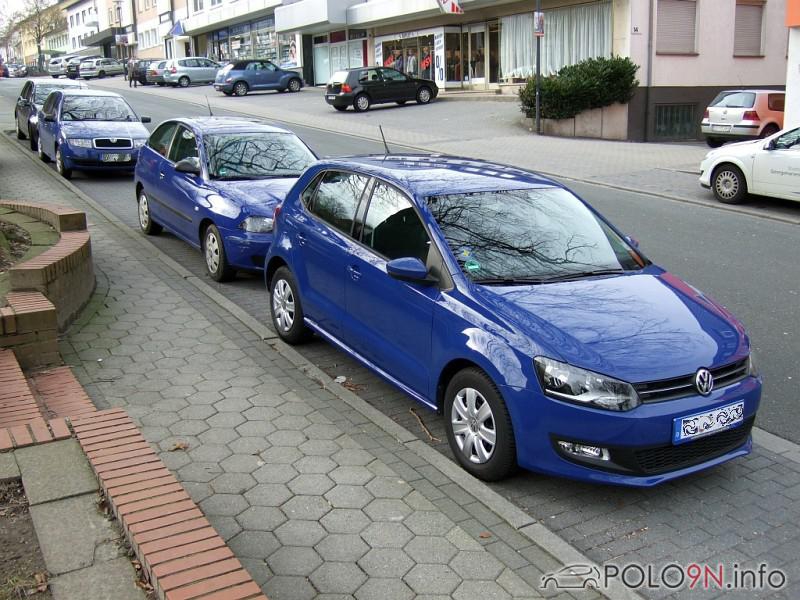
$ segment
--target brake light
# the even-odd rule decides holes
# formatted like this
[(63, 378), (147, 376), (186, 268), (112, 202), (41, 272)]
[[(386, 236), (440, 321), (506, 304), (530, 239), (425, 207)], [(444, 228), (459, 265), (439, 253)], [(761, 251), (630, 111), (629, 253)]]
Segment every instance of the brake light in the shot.
[(276, 224), (277, 226), (277, 221), (278, 217), (281, 212), (282, 208), (282, 203), (278, 203), (275, 207), (274, 209), (273, 216), (273, 226), (274, 228)]
[(749, 111), (745, 111), (742, 117), (743, 120), (758, 121), (760, 121), (760, 118), (756, 110), (750, 110)]
[(710, 117), (709, 112), (710, 111), (706, 108), (704, 112), (703, 118), (705, 119), (709, 119)]
[(341, 92), (346, 93), (351, 93), (352, 91), (352, 89), (350, 85), (346, 83), (343, 83), (341, 86)]
[(170, 72), (173, 74), (177, 73), (177, 68), (173, 66), (173, 67), (170, 68)]

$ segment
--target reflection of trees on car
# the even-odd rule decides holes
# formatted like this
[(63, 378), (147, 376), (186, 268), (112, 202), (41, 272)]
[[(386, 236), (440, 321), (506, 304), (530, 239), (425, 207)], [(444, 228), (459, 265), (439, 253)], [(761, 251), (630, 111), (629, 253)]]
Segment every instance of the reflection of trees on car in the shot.
[(242, 134), (210, 135), (204, 138), (206, 154), (208, 158), (210, 176), (217, 178), (255, 178), (278, 177), (297, 177), (314, 159), (312, 153), (292, 135), (281, 134), (246, 133)]

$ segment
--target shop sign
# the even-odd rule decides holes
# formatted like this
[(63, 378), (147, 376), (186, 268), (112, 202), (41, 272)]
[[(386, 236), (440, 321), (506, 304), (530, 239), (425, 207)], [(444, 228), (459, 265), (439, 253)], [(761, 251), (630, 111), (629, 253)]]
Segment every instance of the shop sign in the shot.
[(544, 37), (544, 21), (545, 19), (544, 12), (534, 12), (534, 35), (540, 37)]
[(460, 5), (460, 0), (437, 0), (441, 12), (447, 14), (463, 14), (464, 11)]

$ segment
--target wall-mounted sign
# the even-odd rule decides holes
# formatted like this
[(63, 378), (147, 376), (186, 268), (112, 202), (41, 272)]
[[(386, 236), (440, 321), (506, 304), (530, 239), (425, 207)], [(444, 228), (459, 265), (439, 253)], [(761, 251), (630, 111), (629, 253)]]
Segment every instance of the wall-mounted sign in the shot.
[(460, 0), (437, 0), (441, 12), (447, 14), (463, 14), (463, 10), (460, 4)]

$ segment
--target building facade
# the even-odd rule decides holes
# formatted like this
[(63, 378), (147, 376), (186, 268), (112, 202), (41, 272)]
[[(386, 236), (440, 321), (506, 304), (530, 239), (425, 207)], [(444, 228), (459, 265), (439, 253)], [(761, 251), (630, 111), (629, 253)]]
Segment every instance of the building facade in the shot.
[(66, 15), (68, 43), (67, 44), (69, 54), (89, 54), (97, 51), (84, 41), (100, 30), (100, 17), (96, 0), (68, 0), (60, 4)]

